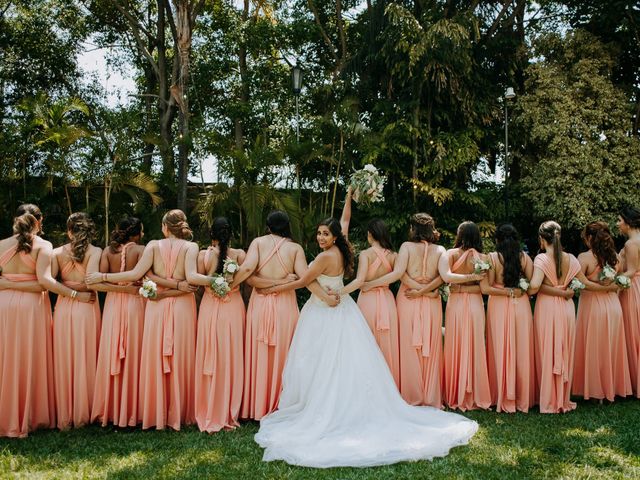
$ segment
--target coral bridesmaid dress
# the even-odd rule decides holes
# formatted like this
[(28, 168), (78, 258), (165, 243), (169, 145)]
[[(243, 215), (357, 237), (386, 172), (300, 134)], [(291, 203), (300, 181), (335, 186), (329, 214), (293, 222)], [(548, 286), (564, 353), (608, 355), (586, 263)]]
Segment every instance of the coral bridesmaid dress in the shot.
[[(48, 292), (26, 292), (10, 289), (0, 290), (0, 436), (11, 437), (26, 437), (28, 433), (38, 428), (53, 428), (55, 424), (55, 408), (53, 374), (51, 308)], [(20, 252), (17, 257), (33, 272), (28, 274), (17, 274), (3, 273), (3, 277), (14, 282), (35, 281), (36, 262), (28, 253)], [(0, 267), (4, 267), (16, 254), (17, 245), (0, 256)], [(33, 247), (44, 241), (35, 237)]]
[[(525, 412), (536, 403), (536, 385), (534, 351), (533, 317), (529, 297), (525, 294), (518, 298), (511, 298), (507, 296), (489, 295), (487, 313), (487, 362), (492, 403), (497, 406), (497, 411), (513, 413), (517, 410)], [(500, 261), (495, 251), (489, 255), (494, 266)], [(501, 283), (492, 285), (497, 288), (505, 288)], [(526, 255), (526, 260), (530, 265), (531, 259)]]
[[(408, 287), (402, 283), (397, 295), (397, 305), (399, 322), (400, 368), (400, 392), (405, 401), (412, 405), (426, 405), (438, 408), (442, 407), (443, 360), (442, 331), (442, 305), (440, 297), (434, 298), (423, 296), (416, 299), (408, 299), (404, 294)], [(421, 275), (414, 280), (423, 283), (430, 281), (426, 276), (429, 245), (424, 241), (424, 248)]]
[(620, 295), (620, 301), (622, 307), (630, 373), (633, 392), (637, 398), (640, 398), (640, 272), (637, 272), (631, 279), (632, 282), (630, 288), (623, 291)]
[[(534, 315), (535, 354), (536, 370), (539, 395), (539, 405), (541, 413), (558, 413), (571, 411), (576, 408), (576, 404), (570, 401), (571, 383), (573, 373), (575, 338), (575, 309), (573, 300), (539, 293), (536, 300)], [(580, 270), (580, 264), (574, 256), (570, 255), (569, 269), (563, 283), (558, 280), (555, 265), (552, 259), (545, 254), (540, 254), (535, 258), (534, 267), (540, 268), (551, 282), (554, 287), (566, 289), (571, 281)]]
[[(102, 330), (99, 349), (92, 415), (92, 421), (99, 421), (103, 427), (110, 422), (120, 427), (134, 426), (138, 423), (139, 415), (138, 407), (140, 364), (145, 306), (146, 301), (141, 295), (116, 292), (107, 292), (102, 319)], [(122, 246), (120, 272), (126, 269), (126, 251), (135, 242), (131, 242)]]
[[(195, 375), (196, 320), (197, 316), (194, 294), (189, 293), (146, 303), (140, 370), (140, 393), (139, 402), (140, 416), (143, 430), (152, 427), (163, 429), (167, 426), (175, 430), (180, 430), (181, 425), (195, 423), (195, 412), (194, 383)], [(171, 280), (180, 253), (188, 243), (184, 240), (178, 239), (163, 239), (157, 243), (165, 268), (167, 279)]]
[[(254, 288), (247, 310), (247, 320), (245, 344), (245, 375), (241, 418), (260, 419), (277, 408), (282, 388), (282, 374), (299, 315), (295, 291), (289, 291), (266, 295), (259, 294)], [(278, 241), (273, 237), (274, 247), (257, 269), (257, 273), (275, 256), (285, 272), (289, 273), (280, 254), (280, 248), (287, 239), (283, 238)]]
[[(483, 301), (481, 293), (474, 293), (452, 292), (447, 303), (445, 314), (445, 334), (444, 353), (445, 403), (451, 408), (456, 408), (463, 411), (481, 408), (488, 409), (491, 405), (491, 400), (486, 359), (485, 332), (485, 314)], [(455, 273), (464, 266), (467, 259), (471, 254), (475, 258), (479, 253), (473, 249), (467, 249), (452, 266), (451, 271)]]
[[(388, 286), (384, 285), (359, 294), (357, 303), (373, 334), (389, 367), (397, 386), (400, 386), (399, 359), (398, 326), (398, 316), (394, 297)], [(393, 269), (387, 257), (389, 251), (376, 247), (372, 247), (377, 257), (375, 261), (369, 266), (368, 277), (373, 275), (382, 264), (389, 273)]]
[[(231, 429), (239, 426), (238, 419), (241, 405), (244, 376), (244, 338), (245, 308), (243, 300), (238, 288), (234, 288), (226, 297), (220, 298), (207, 288), (199, 309), (195, 369), (196, 375), (195, 379), (196, 419), (199, 429), (211, 433), (224, 429)], [(210, 270), (210, 248), (205, 252), (204, 265)]]
[[(586, 398), (608, 399), (611, 403), (616, 395), (623, 397), (632, 394), (629, 372), (629, 362), (627, 358), (627, 345), (624, 334), (624, 325), (620, 300), (615, 292), (593, 292), (586, 290), (580, 296), (576, 329), (575, 363), (573, 369), (573, 385), (571, 390), (574, 395), (579, 395)], [(602, 268), (598, 267), (588, 278), (596, 283)]]
[[(84, 303), (70, 297), (58, 296), (53, 317), (53, 348), (55, 391), (57, 414), (57, 425), (59, 429), (82, 426), (91, 422), (91, 410), (93, 402), (101, 324), (100, 309), (97, 299), (92, 303)], [(60, 272), (62, 283), (72, 289), (83, 287), (83, 283), (70, 280), (69, 276), (75, 269), (83, 279), (86, 273), (85, 268), (82, 264), (70, 260), (65, 263)]]

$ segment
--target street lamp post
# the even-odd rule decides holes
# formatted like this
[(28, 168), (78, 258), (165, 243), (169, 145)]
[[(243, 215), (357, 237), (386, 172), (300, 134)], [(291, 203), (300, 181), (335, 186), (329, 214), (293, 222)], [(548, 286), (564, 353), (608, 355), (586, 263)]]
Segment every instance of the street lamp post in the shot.
[(299, 96), (301, 92), (302, 84), (302, 70), (297, 64), (292, 67), (292, 82), (293, 92), (295, 97), (296, 117), (296, 139), (299, 144)]
[(508, 100), (513, 99), (516, 95), (513, 87), (508, 87), (505, 92), (504, 97), (505, 123), (505, 157), (504, 166), (505, 170), (504, 175), (504, 193), (505, 215), (506, 219), (510, 218), (509, 217), (509, 204), (508, 187), (509, 165), (509, 154), (508, 131)]

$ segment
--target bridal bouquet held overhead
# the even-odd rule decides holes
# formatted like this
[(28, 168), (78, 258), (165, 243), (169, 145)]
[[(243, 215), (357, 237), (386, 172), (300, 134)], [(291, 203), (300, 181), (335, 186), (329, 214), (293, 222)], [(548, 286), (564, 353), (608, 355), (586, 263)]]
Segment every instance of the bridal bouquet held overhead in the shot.
[(363, 169), (355, 171), (351, 177), (350, 182), (350, 186), (352, 190), (352, 197), (355, 202), (366, 205), (383, 201), (383, 190), (385, 181), (385, 177), (381, 175), (376, 167), (371, 164), (366, 164)]

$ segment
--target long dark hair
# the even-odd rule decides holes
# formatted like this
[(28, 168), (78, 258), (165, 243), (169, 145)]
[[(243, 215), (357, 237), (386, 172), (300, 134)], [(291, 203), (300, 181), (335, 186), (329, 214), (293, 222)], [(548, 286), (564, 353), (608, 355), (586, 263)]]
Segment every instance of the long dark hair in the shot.
[(334, 218), (327, 218), (319, 223), (318, 226), (327, 226), (332, 235), (335, 237), (335, 244), (343, 255), (344, 272), (345, 276), (349, 277), (353, 274), (354, 264), (354, 253), (351, 245), (343, 234), (340, 222)]
[(95, 235), (95, 227), (94, 223), (86, 213), (82, 212), (76, 212), (69, 216), (67, 223), (67, 231), (70, 232), (71, 256), (72, 260), (79, 263), (83, 262), (87, 251)]
[(409, 240), (412, 242), (417, 242), (426, 241), (430, 243), (435, 243), (440, 237), (440, 233), (436, 230), (434, 218), (426, 213), (416, 213), (410, 217), (410, 228)]
[(222, 273), (225, 259), (226, 261), (230, 241), (232, 233), (229, 221), (226, 217), (216, 217), (213, 221), (210, 231), (210, 239), (218, 241), (219, 251), (218, 263), (216, 269), (216, 273)]
[(561, 241), (561, 227), (556, 221), (546, 221), (541, 224), (538, 231), (538, 235), (554, 248), (554, 258), (556, 269), (556, 274), (559, 279), (562, 275), (562, 250), (563, 252)]
[(390, 234), (388, 229), (384, 221), (380, 219), (374, 219), (369, 222), (367, 229), (368, 233), (370, 233), (373, 239), (377, 241), (384, 249), (392, 250), (392, 246), (390, 238)]
[(270, 233), (283, 237), (287, 238), (291, 238), (290, 222), (289, 217), (285, 211), (276, 210), (269, 213), (266, 220), (266, 225)]
[(126, 243), (132, 238), (141, 234), (142, 232), (143, 225), (141, 220), (135, 217), (126, 217), (121, 219), (116, 228), (111, 232), (110, 247), (111, 252), (115, 254), (118, 248)]
[(463, 250), (467, 250), (472, 248), (481, 253), (482, 253), (483, 249), (479, 228), (474, 222), (466, 221), (459, 225), (455, 241), (454, 248), (460, 248)]
[(599, 221), (588, 223), (582, 232), (581, 236), (586, 245), (589, 247), (596, 258), (599, 266), (603, 267), (607, 264), (614, 268), (617, 265), (618, 259), (613, 238), (606, 222)]
[(496, 244), (496, 251), (502, 257), (503, 265), (503, 282), (506, 288), (516, 288), (522, 275), (521, 252), (518, 233), (513, 224), (501, 224), (497, 229), (495, 234)]
[(624, 206), (619, 213), (620, 217), (633, 229), (640, 229), (640, 209), (630, 206)]
[(23, 251), (26, 253), (30, 253), (32, 249), (35, 236), (41, 233), (37, 223), (42, 219), (42, 214), (39, 208), (33, 204), (22, 204), (17, 209), (13, 224), (13, 233), (17, 235), (18, 246), (17, 247), (17, 252)]

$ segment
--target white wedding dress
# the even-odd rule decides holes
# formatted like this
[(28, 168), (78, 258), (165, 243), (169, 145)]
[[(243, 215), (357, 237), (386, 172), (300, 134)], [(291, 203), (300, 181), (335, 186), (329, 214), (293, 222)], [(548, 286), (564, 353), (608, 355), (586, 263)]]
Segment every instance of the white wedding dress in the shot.
[[(357, 305), (350, 296), (344, 295), (337, 307), (332, 308), (313, 295), (302, 309), (283, 374), (283, 387), (278, 410), (262, 419), (259, 431), (255, 436), (256, 442), (265, 449), (263, 461), (282, 460), (290, 464), (320, 468), (344, 466), (365, 467), (444, 456), (455, 446), (466, 444), (478, 429), (477, 423), (457, 414), (445, 412), (434, 408), (410, 406), (401, 398), (388, 367), (368, 326)], [(340, 289), (343, 285), (342, 276), (333, 277), (322, 275), (317, 280), (325, 288)]]

